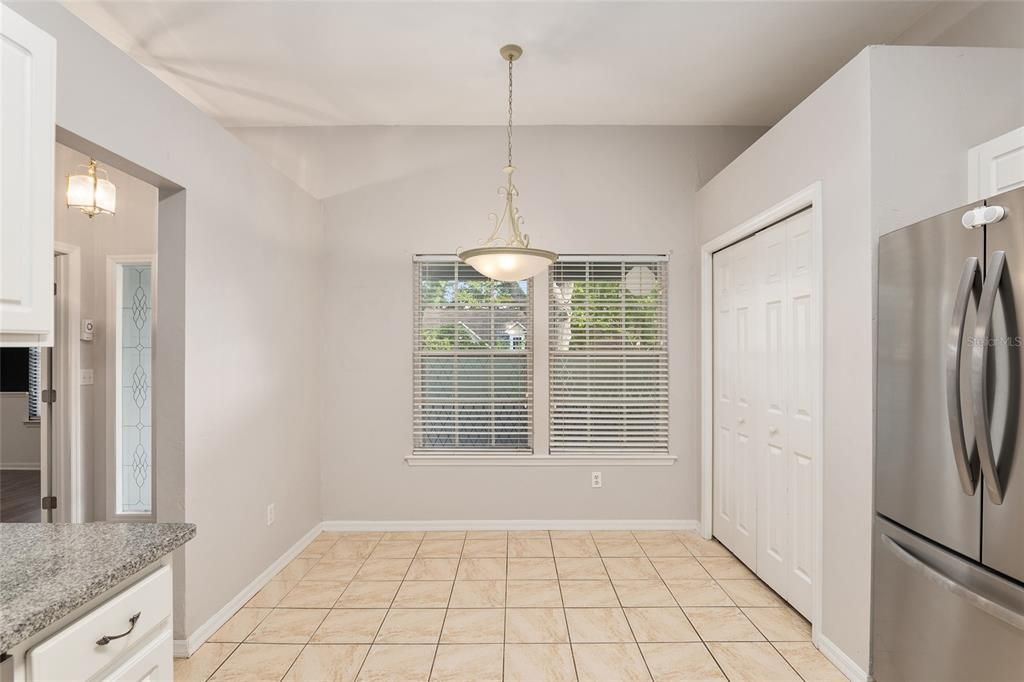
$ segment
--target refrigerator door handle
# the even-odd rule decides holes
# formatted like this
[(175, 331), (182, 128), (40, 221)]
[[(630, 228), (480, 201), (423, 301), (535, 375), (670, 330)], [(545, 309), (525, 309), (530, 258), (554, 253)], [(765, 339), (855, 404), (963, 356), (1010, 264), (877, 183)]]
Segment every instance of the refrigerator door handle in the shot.
[(888, 549), (893, 552), (895, 557), (927, 579), (963, 599), (976, 608), (1001, 621), (1019, 630), (1024, 631), (1024, 615), (1008, 608), (976, 592), (927, 563), (887, 535), (882, 533), (881, 539)]
[(948, 335), (946, 371), (946, 385), (947, 413), (955, 462), (963, 492), (969, 496), (974, 496), (978, 481), (978, 458), (976, 441), (972, 441), (969, 451), (967, 445), (961, 403), (960, 377), (961, 373), (961, 361), (964, 330), (969, 303), (980, 299), (982, 289), (981, 270), (978, 258), (973, 256), (966, 259), (954, 302), (953, 312)]
[(990, 433), (991, 423), (987, 400), (988, 393), (987, 362), (992, 320), (998, 292), (1003, 276), (1005, 265), (1005, 251), (998, 250), (993, 252), (981, 296), (972, 352), (972, 394), (976, 443), (985, 485), (990, 501), (997, 506), (1003, 504), (1003, 488), (999, 477)]

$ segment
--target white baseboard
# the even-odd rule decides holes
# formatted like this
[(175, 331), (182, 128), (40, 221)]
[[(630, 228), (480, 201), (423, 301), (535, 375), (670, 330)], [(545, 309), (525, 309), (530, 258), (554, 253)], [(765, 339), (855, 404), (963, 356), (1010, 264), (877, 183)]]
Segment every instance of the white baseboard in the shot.
[(39, 471), (41, 467), (38, 462), (32, 463), (13, 463), (9, 462), (7, 463), (0, 464), (0, 470), (21, 471)]
[(835, 665), (837, 669), (853, 682), (869, 682), (869, 676), (867, 672), (862, 669), (842, 650), (833, 642), (823, 635), (819, 633), (816, 639), (815, 643), (821, 653)]
[(174, 640), (173, 651), (175, 657), (182, 658), (190, 656), (211, 636), (295, 557), (321, 532), (323, 524), (318, 523), (224, 606), (184, 640)]
[(387, 531), (472, 530), (679, 530), (697, 530), (699, 523), (695, 520), (670, 520), (449, 520), (427, 521), (325, 521), (322, 525), (324, 531)]

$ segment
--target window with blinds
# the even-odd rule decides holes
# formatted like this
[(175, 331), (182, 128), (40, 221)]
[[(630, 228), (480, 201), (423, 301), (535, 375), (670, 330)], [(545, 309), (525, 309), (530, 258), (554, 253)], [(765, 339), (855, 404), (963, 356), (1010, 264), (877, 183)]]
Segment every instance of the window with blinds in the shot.
[(503, 282), (487, 279), (468, 266), (453, 259), (420, 257), (415, 261), (414, 384), (414, 455), (477, 454), (530, 454), (532, 450), (533, 293), (531, 281)]
[(550, 454), (633, 455), (668, 454), (669, 416), (668, 412), (667, 261), (663, 258), (610, 259), (561, 257), (549, 270), (549, 344)]

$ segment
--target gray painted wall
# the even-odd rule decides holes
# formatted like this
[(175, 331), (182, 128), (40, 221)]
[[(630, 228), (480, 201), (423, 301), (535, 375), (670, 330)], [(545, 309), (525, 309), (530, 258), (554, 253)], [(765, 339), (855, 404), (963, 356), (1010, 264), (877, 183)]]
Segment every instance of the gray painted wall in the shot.
[[(323, 384), (321, 461), (323, 513), (326, 520), (696, 520), (699, 514), (697, 273), (694, 197), (696, 188), (764, 131), (746, 128), (585, 127), (529, 127), (516, 129), (517, 181), (526, 228), (537, 245), (569, 253), (670, 253), (670, 450), (680, 458), (673, 467), (604, 467), (604, 488), (590, 488), (590, 467), (484, 467), (410, 468), (403, 460), (412, 450), (412, 256), (417, 253), (451, 253), (486, 237), (488, 213), (500, 208), (496, 188), (503, 181), (504, 131), (501, 127), (371, 128), (330, 129), (319, 136), (302, 130), (295, 140), (312, 140), (321, 154), (335, 159), (338, 172), (321, 180), (322, 186), (348, 186), (347, 191), (327, 199), (322, 347)], [(375, 180), (359, 184), (338, 174), (354, 174), (365, 165)], [(274, 137), (264, 129), (257, 133), (264, 141)]]
[[(11, 7), (58, 40), (57, 121), (58, 125), (186, 188), (186, 234), (178, 236), (185, 258), (175, 292), (160, 279), (161, 294), (184, 296), (184, 323), (175, 325), (178, 338), (168, 338), (158, 329), (158, 339), (184, 347), (181, 370), (188, 393), (177, 413), (158, 410), (157, 420), (173, 417), (184, 423), (164, 424), (163, 431), (183, 434), (184, 518), (198, 524), (198, 537), (185, 548), (184, 602), (178, 604), (176, 637), (193, 632), (321, 519), (315, 396), (320, 392), (316, 347), (319, 324), (319, 280), (317, 252), (322, 239), (322, 206), (140, 65), (55, 3), (9, 3)], [(276, 524), (266, 527), (265, 508), (276, 502)]]

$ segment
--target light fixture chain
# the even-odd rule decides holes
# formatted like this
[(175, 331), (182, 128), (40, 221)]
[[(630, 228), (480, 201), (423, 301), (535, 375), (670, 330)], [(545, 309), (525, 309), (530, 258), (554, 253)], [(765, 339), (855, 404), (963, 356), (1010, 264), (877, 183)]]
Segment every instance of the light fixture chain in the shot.
[(513, 89), (513, 59), (509, 57), (508, 64), (508, 78), (509, 82), (508, 99), (508, 113), (507, 136), (508, 167), (512, 167), (512, 121)]

